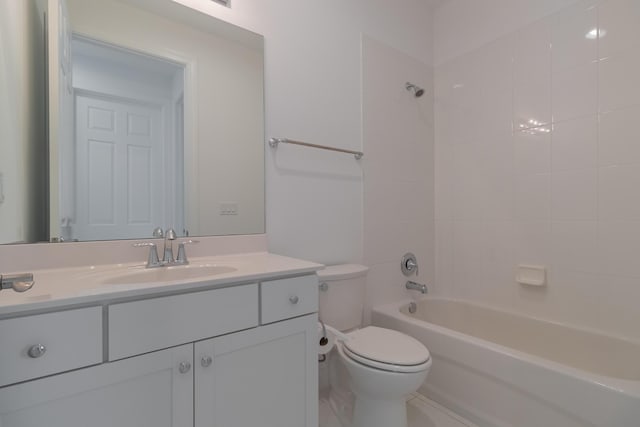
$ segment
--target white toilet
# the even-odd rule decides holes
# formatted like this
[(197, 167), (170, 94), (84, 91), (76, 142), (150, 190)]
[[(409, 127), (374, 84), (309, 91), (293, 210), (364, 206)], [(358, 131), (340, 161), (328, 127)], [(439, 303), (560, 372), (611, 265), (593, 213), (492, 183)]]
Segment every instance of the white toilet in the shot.
[(330, 266), (318, 272), (320, 284), (320, 318), (327, 325), (346, 333), (349, 339), (336, 343), (337, 361), (349, 372), (351, 390), (355, 397), (352, 421), (353, 427), (407, 427), (406, 400), (407, 395), (417, 390), (426, 378), (432, 363), (428, 349), (421, 343), (413, 338), (397, 331), (371, 326), (360, 329), (362, 323), (367, 267), (359, 265), (344, 265)]

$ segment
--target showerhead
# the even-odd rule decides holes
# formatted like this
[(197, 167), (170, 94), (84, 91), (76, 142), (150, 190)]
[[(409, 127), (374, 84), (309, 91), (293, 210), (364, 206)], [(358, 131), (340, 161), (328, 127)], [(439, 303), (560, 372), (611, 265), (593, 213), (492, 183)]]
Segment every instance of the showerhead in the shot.
[(409, 82), (407, 82), (405, 86), (407, 91), (413, 92), (414, 96), (414, 97), (418, 98), (422, 96), (425, 92), (423, 88), (420, 87)]

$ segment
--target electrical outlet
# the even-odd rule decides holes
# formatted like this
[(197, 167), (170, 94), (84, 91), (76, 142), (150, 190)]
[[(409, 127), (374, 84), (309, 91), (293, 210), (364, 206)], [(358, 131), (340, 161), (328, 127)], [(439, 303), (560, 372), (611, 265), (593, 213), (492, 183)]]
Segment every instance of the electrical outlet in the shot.
[(237, 202), (221, 202), (220, 205), (220, 215), (238, 215), (238, 206)]

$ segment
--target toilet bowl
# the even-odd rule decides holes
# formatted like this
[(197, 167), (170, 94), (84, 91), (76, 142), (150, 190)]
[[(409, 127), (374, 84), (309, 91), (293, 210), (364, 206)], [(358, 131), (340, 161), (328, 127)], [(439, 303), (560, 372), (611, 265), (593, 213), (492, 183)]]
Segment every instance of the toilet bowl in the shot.
[(320, 316), (327, 324), (345, 332), (345, 338), (338, 341), (336, 347), (337, 357), (331, 358), (332, 362), (341, 365), (332, 367), (334, 372), (344, 371), (348, 373), (350, 391), (355, 399), (350, 424), (354, 427), (407, 427), (406, 402), (407, 395), (417, 390), (427, 377), (432, 361), (428, 350), (420, 341), (400, 332), (372, 326), (360, 328), (364, 298), (364, 278), (368, 268), (356, 265), (332, 266), (318, 273), (321, 284), (320, 301)]
[(336, 345), (340, 361), (349, 373), (351, 389), (355, 397), (352, 423), (353, 427), (386, 427), (390, 426), (407, 427), (406, 409), (406, 396), (417, 390), (427, 377), (432, 361), (428, 350), (419, 342), (413, 338), (396, 331), (370, 326), (348, 334), (350, 339)]

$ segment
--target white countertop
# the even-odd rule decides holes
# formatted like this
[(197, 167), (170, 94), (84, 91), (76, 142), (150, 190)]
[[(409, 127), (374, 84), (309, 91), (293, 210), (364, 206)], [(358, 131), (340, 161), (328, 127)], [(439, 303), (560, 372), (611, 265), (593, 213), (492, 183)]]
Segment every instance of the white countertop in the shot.
[(33, 270), (35, 286), (22, 294), (9, 289), (0, 291), (0, 317), (8, 317), (25, 312), (56, 309), (79, 305), (100, 304), (115, 300), (131, 298), (184, 291), (191, 291), (235, 284), (255, 282), (279, 276), (306, 274), (322, 269), (324, 265), (263, 252), (237, 254), (190, 258), (189, 266), (164, 267), (160, 268), (190, 269), (205, 266), (219, 266), (232, 267), (234, 271), (194, 278), (162, 282), (127, 284), (110, 284), (110, 280), (129, 273), (141, 272), (145, 270), (145, 264), (141, 262), (53, 269)]

